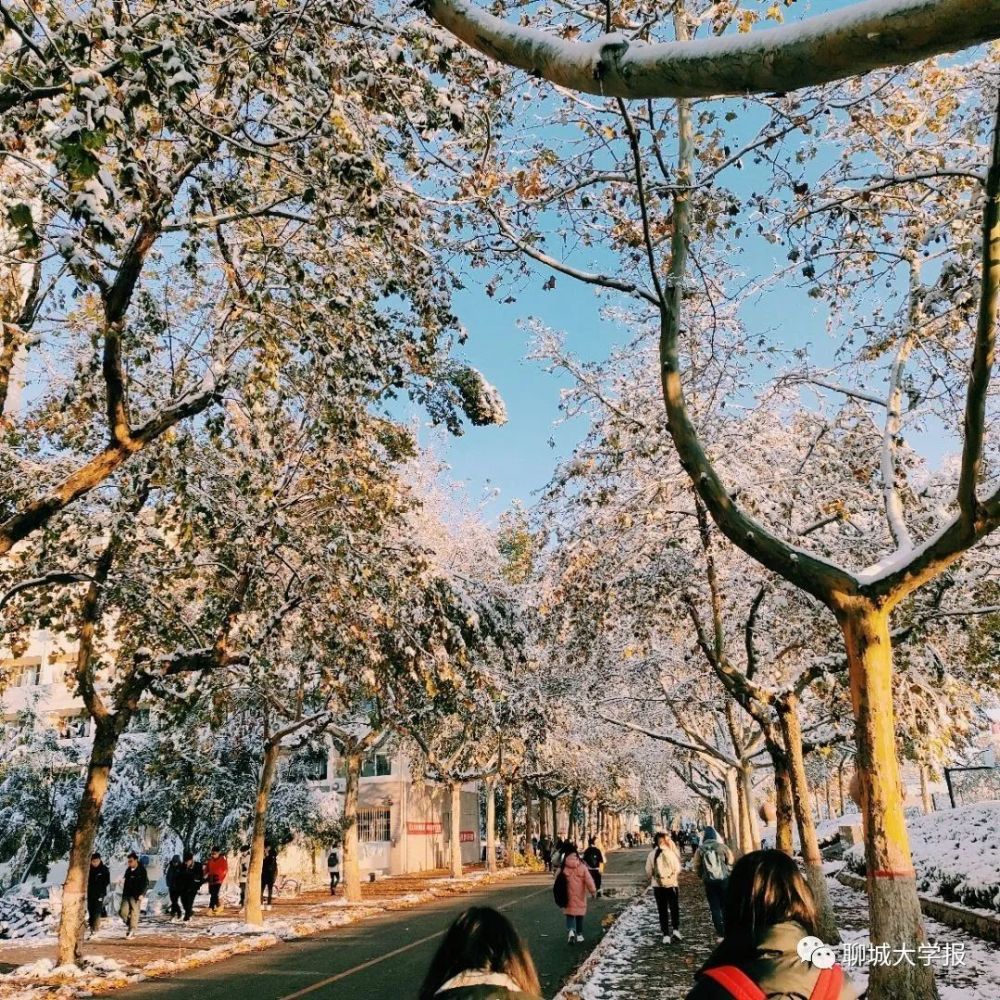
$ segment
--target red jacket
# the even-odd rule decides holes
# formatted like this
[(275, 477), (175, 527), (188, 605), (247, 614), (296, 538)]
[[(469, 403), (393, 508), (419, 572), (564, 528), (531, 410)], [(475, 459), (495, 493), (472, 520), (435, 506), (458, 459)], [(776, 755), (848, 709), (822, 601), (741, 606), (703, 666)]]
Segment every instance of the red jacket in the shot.
[(225, 881), (228, 870), (228, 863), (225, 857), (221, 855), (214, 859), (210, 857), (204, 862), (203, 867), (209, 885), (217, 885), (221, 884)]

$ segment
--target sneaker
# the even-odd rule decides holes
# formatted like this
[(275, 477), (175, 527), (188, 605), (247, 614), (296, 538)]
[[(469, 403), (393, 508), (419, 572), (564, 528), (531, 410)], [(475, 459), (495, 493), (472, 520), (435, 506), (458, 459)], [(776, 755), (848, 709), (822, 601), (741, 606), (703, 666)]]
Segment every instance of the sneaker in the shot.
[(128, 929), (125, 935), (125, 939), (129, 939), (133, 937), (134, 936), (134, 932), (132, 929)]
[(674, 940), (678, 941), (682, 941), (682, 936), (679, 929), (674, 929), (672, 936)]
[(670, 943), (671, 938), (669, 934), (664, 934), (662, 938), (662, 944), (666, 945)]
[(571, 944), (575, 943), (576, 939), (575, 931), (568, 931), (568, 936), (567, 943)]
[(583, 943), (585, 939), (582, 933), (577, 933), (576, 937), (576, 941), (579, 943)]
[(717, 944), (721, 944), (724, 940), (724, 936), (717, 936), (716, 938), (716, 942)]

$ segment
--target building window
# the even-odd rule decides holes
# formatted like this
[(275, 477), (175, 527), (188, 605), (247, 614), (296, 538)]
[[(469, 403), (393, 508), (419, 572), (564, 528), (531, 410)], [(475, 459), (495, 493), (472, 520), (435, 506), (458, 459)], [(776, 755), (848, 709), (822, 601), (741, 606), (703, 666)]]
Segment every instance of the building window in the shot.
[(58, 737), (64, 739), (81, 739), (87, 737), (90, 727), (90, 716), (85, 712), (71, 716), (58, 716), (51, 720)]
[(283, 764), (282, 770), (285, 779), (294, 782), (322, 782), (328, 779), (329, 768), (328, 751), (324, 748), (315, 749), (305, 748), (295, 753), (293, 757)]
[(389, 776), (391, 775), (391, 759), (388, 755), (382, 754), (368, 754), (362, 763), (361, 776), (367, 778)]
[(3, 661), (0, 665), (9, 672), (10, 685), (14, 687), (29, 687), (38, 686), (41, 681), (41, 658), (24, 658), (20, 659)]
[(360, 843), (386, 842), (390, 841), (391, 811), (387, 808), (375, 808), (373, 809), (363, 809), (358, 811), (358, 834)]

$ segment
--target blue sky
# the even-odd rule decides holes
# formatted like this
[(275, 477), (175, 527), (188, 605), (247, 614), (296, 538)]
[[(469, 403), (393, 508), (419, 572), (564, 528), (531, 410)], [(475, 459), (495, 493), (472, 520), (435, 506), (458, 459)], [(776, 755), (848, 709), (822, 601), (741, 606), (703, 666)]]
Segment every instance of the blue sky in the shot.
[[(505, 427), (469, 428), (461, 438), (446, 438), (427, 429), (421, 443), (432, 446), (451, 469), (453, 479), (464, 482), (473, 501), (492, 491), (496, 492), (486, 507), (494, 516), (517, 499), (530, 506), (534, 493), (546, 485), (556, 464), (569, 454), (587, 430), (582, 419), (560, 424), (559, 391), (568, 385), (566, 377), (547, 374), (539, 363), (525, 360), (531, 336), (522, 323), (532, 317), (565, 334), (572, 351), (587, 360), (604, 357), (626, 335), (599, 315), (602, 302), (615, 302), (615, 298), (599, 299), (591, 288), (559, 275), (554, 290), (544, 291), (541, 286), (551, 272), (539, 267), (527, 287), (519, 280), (514, 304), (501, 303), (509, 291), (501, 286), (493, 299), (485, 295), (483, 272), (468, 273), (465, 289), (457, 294), (455, 308), (470, 337), (457, 356), (480, 369), (502, 392), (510, 418)], [(772, 287), (762, 299), (746, 303), (741, 313), (749, 331), (763, 335), (785, 348), (805, 346), (816, 365), (830, 364), (835, 343), (826, 330), (826, 307), (798, 287)], [(749, 275), (770, 274), (786, 262), (787, 247), (773, 246), (761, 238), (748, 234), (740, 267)], [(812, 4), (798, 3), (787, 13), (791, 21), (843, 7), (849, 0), (818, 0)], [(727, 174), (727, 182), (746, 189), (758, 187), (765, 166), (754, 166), (748, 157), (739, 181)], [(731, 101), (732, 109), (745, 116), (743, 102)], [(939, 457), (943, 450), (939, 442), (928, 457)], [(574, 263), (586, 266), (584, 258), (574, 258)]]

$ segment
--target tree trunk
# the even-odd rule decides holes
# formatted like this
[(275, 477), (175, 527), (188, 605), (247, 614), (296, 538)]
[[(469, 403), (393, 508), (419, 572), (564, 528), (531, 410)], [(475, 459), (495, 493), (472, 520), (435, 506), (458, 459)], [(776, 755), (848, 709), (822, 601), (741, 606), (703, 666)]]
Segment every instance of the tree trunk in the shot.
[(790, 856), (794, 855), (792, 826), (794, 818), (794, 809), (791, 780), (786, 759), (782, 753), (773, 756), (776, 796), (776, 849), (782, 851)]
[(552, 827), (554, 839), (560, 833), (558, 825), (558, 797), (553, 797), (551, 801)]
[(789, 763), (789, 772), (794, 808), (806, 878), (814, 897), (819, 919), (818, 934), (828, 945), (841, 942), (822, 866), (822, 859), (811, 809), (810, 795), (803, 751), (801, 726), (798, 714), (798, 701), (796, 695), (787, 695), (779, 700), (776, 707)]
[(931, 814), (934, 810), (933, 803), (929, 789), (929, 768), (924, 764), (920, 764), (920, 789), (921, 793), (922, 807), (924, 814)]
[[(512, 866), (515, 846), (513, 798), (513, 782), (508, 780), (504, 782), (504, 808), (506, 866)], [(525, 839), (525, 856), (530, 852), (529, 838)]]
[(758, 850), (760, 846), (760, 832), (757, 815), (754, 806), (753, 781), (753, 764), (748, 760), (743, 760), (740, 766), (740, 778), (742, 786), (748, 836), (749, 850)]
[(497, 869), (496, 844), (496, 794), (495, 779), (486, 779), (485, 785), (486, 789), (486, 868), (489, 873), (495, 873)]
[(568, 839), (574, 842), (578, 841), (577, 818), (578, 792), (574, 791), (570, 799), (568, 810)]
[[(865, 850), (870, 916), (870, 937), (873, 944), (888, 945), (891, 953), (899, 954), (902, 947), (910, 949), (910, 954), (918, 954), (925, 937), (904, 814), (902, 788), (895, 744), (892, 651), (887, 612), (858, 601), (841, 609), (839, 617), (846, 644), (853, 706), (856, 723), (857, 772), (865, 834)], [(935, 994), (933, 967), (918, 961), (913, 967), (907, 963), (874, 965), (871, 970), (869, 994), (870, 1000), (933, 1000)]]
[(266, 817), (269, 797), (280, 755), (280, 744), (267, 741), (265, 747), (254, 811), (250, 855), (248, 865), (245, 901), (245, 923), (257, 926), (263, 926), (262, 891), (261, 881), (265, 848)]
[(741, 832), (741, 809), (740, 804), (741, 798), (735, 769), (727, 768), (725, 776), (725, 838), (738, 856), (744, 854)]
[(344, 753), (346, 775), (343, 814), (343, 855), (342, 862), (345, 900), (353, 903), (361, 901), (361, 884), (358, 827), (358, 808), (360, 775), (362, 763), (361, 751), (351, 750)]
[(66, 878), (64, 883), (58, 937), (57, 966), (76, 964), (82, 954), (83, 936), (85, 924), (88, 871), (119, 733), (112, 721), (107, 720), (99, 724), (95, 719), (95, 732), (83, 791), (71, 842)]
[(540, 836), (548, 836), (548, 818), (543, 795), (539, 793), (538, 806), (538, 815)]
[(844, 780), (844, 771), (845, 761), (841, 760), (837, 770), (838, 780), (839, 813), (842, 817), (846, 811)]
[(533, 826), (532, 807), (532, 798), (530, 790), (526, 782), (523, 787), (523, 791), (525, 806), (525, 819), (524, 826), (525, 830), (526, 854), (530, 851), (531, 840), (534, 832)]
[(825, 795), (827, 819), (832, 819), (833, 815), (832, 807), (831, 786), (831, 775), (827, 772), (825, 783)]
[(463, 867), (461, 845), (461, 783), (456, 780), (450, 780), (447, 784), (450, 797), (451, 809), (450, 831), (451, 835), (451, 878), (460, 879), (463, 874)]

